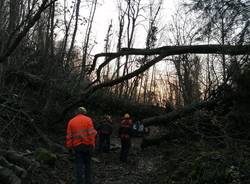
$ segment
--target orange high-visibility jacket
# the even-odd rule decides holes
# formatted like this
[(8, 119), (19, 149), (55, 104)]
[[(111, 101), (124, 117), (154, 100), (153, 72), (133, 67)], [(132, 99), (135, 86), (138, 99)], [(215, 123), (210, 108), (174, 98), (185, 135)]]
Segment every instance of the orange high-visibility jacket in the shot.
[(90, 117), (80, 114), (70, 120), (67, 127), (66, 143), (66, 147), (69, 148), (73, 148), (81, 144), (92, 146), (94, 147), (95, 145), (95, 138), (97, 133), (93, 125), (93, 123)]

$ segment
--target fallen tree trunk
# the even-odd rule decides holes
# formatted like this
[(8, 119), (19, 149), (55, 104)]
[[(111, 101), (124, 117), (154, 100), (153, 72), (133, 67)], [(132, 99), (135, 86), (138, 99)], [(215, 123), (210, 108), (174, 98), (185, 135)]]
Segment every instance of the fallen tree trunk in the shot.
[(25, 112), (20, 109), (16, 109), (6, 105), (0, 104), (0, 106), (1, 106), (13, 112), (18, 113), (22, 113), (20, 114), (24, 117), (23, 118), (22, 120), (27, 122), (31, 128), (33, 128), (36, 132), (43, 140), (49, 147), (52, 151), (58, 152), (62, 152), (66, 153), (67, 151), (65, 147), (52, 141), (38, 128), (34, 122), (34, 119), (28, 115), (29, 114)]
[(29, 159), (14, 151), (9, 151), (1, 149), (0, 150), (0, 155), (7, 159), (10, 162), (14, 164), (24, 168), (28, 170), (35, 168), (33, 167), (38, 167), (39, 165), (40, 164), (36, 162)]
[(186, 106), (181, 109), (173, 111), (164, 115), (147, 118), (142, 120), (142, 122), (144, 125), (145, 126), (160, 125), (167, 126), (169, 123), (178, 119), (186, 116), (198, 110), (205, 108), (210, 108), (216, 104), (215, 101), (211, 100), (213, 101), (207, 101), (193, 104)]
[(23, 179), (27, 178), (28, 173), (33, 171), (36, 168), (40, 166), (41, 165), (37, 162), (29, 159), (14, 151), (12, 151), (0, 149), (0, 183), (3, 184), (21, 184)]
[(49, 147), (50, 149), (51, 150), (55, 152), (66, 153), (67, 151), (67, 149), (63, 146), (52, 141), (36, 126), (33, 121), (33, 120), (29, 122), (29, 123), (43, 140)]
[(5, 76), (5, 81), (7, 84), (12, 82), (16, 80), (21, 81), (25, 81), (30, 85), (33, 87), (39, 87), (39, 89), (42, 85), (43, 86), (47, 84), (47, 81), (44, 80), (38, 76), (35, 75), (27, 72), (21, 71), (10, 71), (6, 72), (7, 74), (6, 78)]
[(19, 71), (11, 70), (6, 72), (7, 74), (7, 75), (4, 80), (6, 84), (12, 84), (16, 81), (21, 82), (19, 83), (26, 82), (28, 87), (35, 89), (44, 89), (42, 88), (52, 89), (56, 92), (57, 91), (61, 92), (62, 91), (65, 96), (70, 96), (70, 92), (69, 94), (68, 91), (59, 86), (56, 81), (53, 81), (53, 79), (45, 79), (45, 77), (43, 76), (38, 76), (34, 74), (30, 73), (26, 71)]
[[(89, 85), (84, 90), (77, 98), (73, 97), (70, 101), (71, 103), (66, 105), (59, 118), (55, 121), (56, 123), (61, 121), (69, 111), (81, 104), (85, 104), (83, 103), (87, 101), (85, 100), (96, 91), (105, 87), (110, 87), (118, 84), (133, 78), (144, 72), (157, 63), (161, 61), (166, 57), (176, 55), (188, 53), (197, 54), (207, 54), (209, 53), (214, 54), (237, 55), (245, 55), (250, 54), (250, 45), (193, 45), (188, 46), (166, 46), (153, 49), (142, 49), (128, 48), (124, 48), (120, 51), (116, 53), (102, 53), (96, 54), (94, 58), (93, 63), (88, 72), (90, 74), (95, 70), (98, 58), (103, 57), (107, 59), (96, 69), (96, 77), (94, 81)], [(109, 80), (102, 82), (100, 80), (100, 74), (103, 68), (116, 58), (123, 56), (128, 56), (131, 55), (140, 55), (144, 56), (147, 55), (155, 56), (154, 58), (138, 68), (131, 72), (123, 76), (117, 78), (113, 80)], [(148, 122), (148, 120), (145, 121)]]

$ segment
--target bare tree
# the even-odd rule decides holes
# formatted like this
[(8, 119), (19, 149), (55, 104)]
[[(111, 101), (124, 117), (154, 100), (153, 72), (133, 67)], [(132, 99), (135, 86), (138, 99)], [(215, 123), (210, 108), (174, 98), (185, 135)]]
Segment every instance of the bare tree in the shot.
[[(202, 32), (202, 38), (210, 37), (208, 38), (212, 41), (223, 45), (226, 44), (238, 44), (249, 43), (250, 27), (249, 26), (249, 10), (250, 6), (248, 1), (242, 0), (234, 0), (230, 1), (224, 0), (219, 1), (215, 0), (210, 1), (191, 1), (188, 5), (191, 9), (200, 14), (200, 18), (205, 22), (200, 29)], [(226, 83), (229, 78), (227, 69), (232, 67), (230, 67), (232, 59), (229, 57), (227, 57), (224, 55), (217, 59), (221, 62), (222, 79), (222, 83)]]
[(94, 19), (97, 6), (97, 4), (98, 0), (93, 0), (91, 4), (91, 7), (89, 15), (88, 22), (84, 39), (83, 48), (83, 54), (82, 58), (81, 71), (79, 81), (79, 85), (82, 78), (83, 78), (87, 77), (85, 76), (87, 71), (86, 67), (87, 63), (89, 48), (89, 43), (92, 30), (93, 21)]
[[(104, 41), (105, 41), (104, 51), (107, 53), (108, 52), (110, 52), (110, 48), (111, 42), (110, 44), (111, 40), (110, 38), (112, 35), (112, 19), (110, 23), (111, 24), (109, 24), (106, 36)], [(110, 67), (109, 63), (106, 67), (106, 71), (104, 73), (104, 80), (109, 80), (110, 76)]]
[[(158, 30), (158, 24), (157, 26), (158, 17), (162, 6), (162, 2), (161, 0), (157, 2), (153, 1), (150, 1), (149, 6), (149, 14), (148, 27), (146, 39), (146, 48), (148, 49), (153, 48), (156, 46)], [(151, 78), (149, 78), (149, 72), (146, 72), (144, 76), (147, 78), (145, 78), (144, 91), (144, 103), (151, 103), (151, 104), (157, 100), (155, 99), (154, 99), (156, 92), (156, 72), (157, 74), (155, 65), (154, 67), (153, 65), (151, 72)], [(144, 62), (147, 62), (148, 56), (145, 56), (144, 58)], [(148, 83), (149, 81), (149, 85)]]
[[(184, 105), (189, 104), (194, 101), (198, 101), (200, 97), (200, 84), (199, 84), (201, 68), (200, 59), (196, 56), (191, 56), (188, 54), (184, 54), (186, 55), (181, 55), (173, 57), (173, 61), (176, 71), (178, 79), (180, 92), (182, 95), (183, 103)], [(195, 40), (197, 37), (197, 21), (194, 23), (192, 20), (194, 16), (193, 15), (189, 16), (184, 14), (182, 9), (179, 9), (173, 18), (173, 22), (170, 26), (171, 35), (169, 39), (172, 44), (177, 45), (190, 45), (195, 42)]]
[(74, 17), (74, 13), (76, 10), (75, 3), (74, 5), (72, 13), (70, 16), (69, 20), (67, 20), (67, 13), (70, 12), (68, 8), (67, 7), (67, 2), (68, 1), (64, 0), (64, 5), (63, 12), (64, 21), (63, 21), (65, 28), (64, 38), (63, 39), (60, 52), (61, 56), (61, 65), (63, 69), (65, 65), (66, 66), (68, 67), (68, 62), (66, 65), (64, 61), (65, 60), (65, 56), (67, 51), (67, 46), (70, 32), (70, 28), (72, 23), (72, 21)]
[(72, 60), (71, 55), (72, 55), (72, 51), (74, 47), (75, 41), (76, 36), (78, 28), (79, 15), (81, 0), (77, 0), (76, 3), (75, 18), (75, 22), (74, 29), (71, 42), (68, 52), (67, 57), (66, 64), (66, 68), (67, 70), (70, 60)]
[[(133, 47), (133, 43), (136, 30), (137, 22), (142, 9), (141, 2), (141, 0), (127, 0), (126, 3), (127, 3), (126, 13), (127, 22), (126, 27), (126, 39), (127, 39), (126, 43), (128, 48), (129, 48)], [(120, 96), (123, 94), (128, 97), (129, 82), (127, 81), (126, 80), (124, 84), (123, 82), (120, 86)], [(122, 74), (123, 76), (127, 74), (129, 71), (129, 67), (130, 65), (128, 64), (130, 59), (128, 56), (126, 56)]]
[[(117, 50), (118, 53), (121, 50), (122, 46), (122, 41), (124, 29), (124, 25), (126, 10), (123, 10), (122, 5), (122, 4), (121, 0), (119, 1), (118, 2), (118, 19), (119, 24), (118, 33)], [(117, 58), (116, 71), (116, 77), (117, 79), (120, 75), (121, 64), (120, 63), (120, 58)], [(115, 94), (122, 94), (119, 91), (119, 86), (117, 85), (115, 89)]]

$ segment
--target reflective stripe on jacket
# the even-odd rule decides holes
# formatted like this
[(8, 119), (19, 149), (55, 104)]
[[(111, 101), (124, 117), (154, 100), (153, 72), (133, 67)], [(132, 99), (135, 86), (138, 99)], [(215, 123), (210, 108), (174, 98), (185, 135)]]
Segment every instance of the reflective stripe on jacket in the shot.
[(80, 114), (70, 120), (67, 127), (66, 143), (66, 147), (69, 148), (73, 148), (81, 144), (93, 146), (94, 148), (95, 144), (95, 138), (97, 133), (94, 127), (93, 128), (93, 123), (90, 117)]

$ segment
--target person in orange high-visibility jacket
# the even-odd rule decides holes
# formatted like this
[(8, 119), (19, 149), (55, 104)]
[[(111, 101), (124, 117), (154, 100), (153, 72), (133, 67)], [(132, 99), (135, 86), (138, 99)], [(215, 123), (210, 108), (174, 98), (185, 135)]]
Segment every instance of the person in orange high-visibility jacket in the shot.
[(76, 176), (76, 183), (79, 184), (83, 184), (83, 168), (85, 165), (85, 184), (91, 184), (92, 182), (91, 161), (91, 157), (93, 150), (95, 146), (95, 140), (97, 132), (94, 127), (92, 119), (86, 115), (87, 111), (84, 107), (79, 107), (76, 112), (76, 116), (74, 117), (68, 122), (66, 140), (66, 147), (74, 151), (76, 159), (75, 158)]

